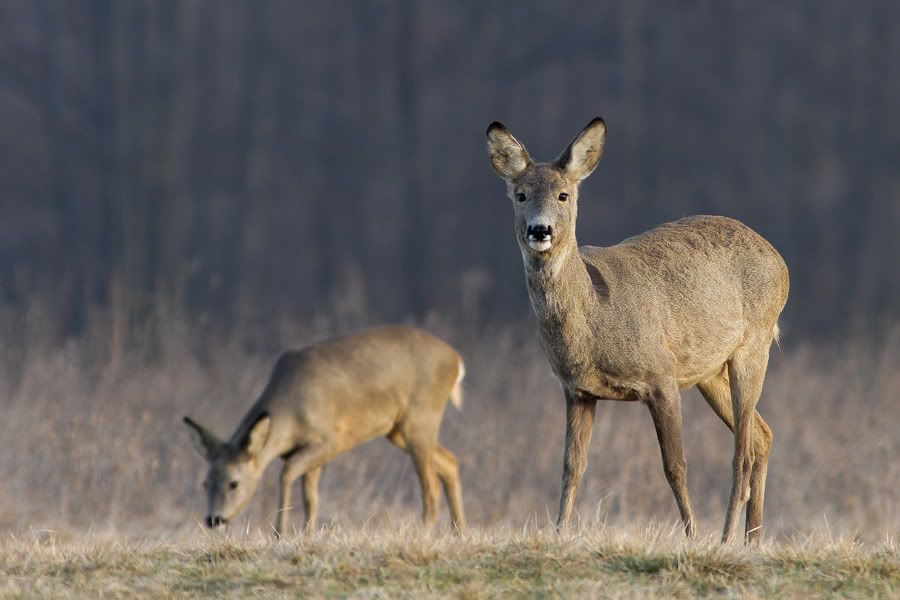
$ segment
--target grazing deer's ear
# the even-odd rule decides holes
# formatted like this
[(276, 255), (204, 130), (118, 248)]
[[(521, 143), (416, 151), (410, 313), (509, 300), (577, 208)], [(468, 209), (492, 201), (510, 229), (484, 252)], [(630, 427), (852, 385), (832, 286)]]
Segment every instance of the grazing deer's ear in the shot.
[(487, 147), (494, 170), (504, 179), (511, 180), (523, 172), (532, 162), (524, 145), (515, 138), (502, 123), (496, 122), (491, 123), (486, 132)]
[(606, 131), (605, 123), (602, 118), (596, 117), (591, 121), (555, 161), (556, 165), (567, 172), (569, 176), (579, 181), (583, 180), (593, 172), (602, 156), (604, 147)]
[(223, 444), (216, 436), (198, 424), (188, 417), (184, 417), (183, 421), (189, 428), (192, 442), (195, 448), (207, 461), (211, 460), (213, 456)]
[(256, 456), (264, 447), (269, 435), (271, 419), (267, 413), (263, 413), (258, 416), (256, 420), (250, 428), (241, 443), (241, 448), (251, 457)]

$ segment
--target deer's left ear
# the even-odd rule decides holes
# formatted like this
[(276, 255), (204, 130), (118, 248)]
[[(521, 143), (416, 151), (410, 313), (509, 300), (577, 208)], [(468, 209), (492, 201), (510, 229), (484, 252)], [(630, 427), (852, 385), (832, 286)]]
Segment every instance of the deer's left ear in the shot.
[(256, 457), (265, 445), (269, 435), (271, 419), (267, 413), (262, 413), (257, 419), (244, 437), (241, 444), (242, 450), (252, 457)]
[(604, 120), (597, 116), (591, 121), (554, 162), (557, 166), (567, 172), (569, 176), (580, 182), (591, 174), (599, 162), (602, 156), (605, 142), (606, 128)]

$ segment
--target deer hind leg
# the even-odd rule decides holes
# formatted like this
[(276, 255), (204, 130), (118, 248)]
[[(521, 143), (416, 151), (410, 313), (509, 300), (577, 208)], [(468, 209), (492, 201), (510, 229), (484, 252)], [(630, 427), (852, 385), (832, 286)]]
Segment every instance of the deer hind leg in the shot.
[[(757, 410), (754, 417), (751, 448), (753, 465), (749, 482), (749, 499), (745, 531), (748, 542), (757, 542), (762, 538), (763, 508), (767, 466), (772, 440), (772, 432)], [(727, 373), (727, 366), (725, 366), (722, 373), (696, 386), (714, 412), (733, 433), (735, 431), (729, 379)]]
[(695, 520), (687, 486), (687, 468), (683, 441), (680, 396), (677, 384), (673, 378), (655, 391), (647, 403), (657, 433), (665, 474), (675, 497), (686, 535), (692, 539), (695, 535)]
[[(754, 430), (757, 426), (755, 408), (760, 396), (768, 360), (768, 348), (759, 344), (758, 347), (746, 346), (739, 348), (728, 362), (728, 370), (734, 422), (735, 446), (733, 465), (733, 478), (731, 494), (727, 511), (722, 541), (727, 544), (735, 537), (741, 510), (751, 497), (751, 486), (753, 482), (754, 454)], [(754, 503), (754, 518), (747, 522), (747, 530), (754, 534), (754, 540), (759, 538), (761, 523), (751, 523), (762, 516), (762, 496), (758, 503)], [(764, 491), (764, 478), (767, 470), (763, 467), (760, 471), (763, 485), (757, 480), (757, 494)], [(758, 437), (764, 437), (761, 432)]]
[(455, 531), (460, 532), (466, 528), (462, 497), (462, 489), (457, 458), (454, 454), (439, 444), (435, 449), (433, 460), (439, 477), (443, 485), (444, 490), (450, 509), (452, 522)]
[(565, 442), (562, 488), (557, 526), (557, 532), (568, 524), (574, 507), (575, 498), (587, 464), (587, 455), (594, 422), (596, 406), (596, 400), (591, 398), (585, 399), (578, 398), (566, 391), (567, 419), (567, 426)]
[[(465, 529), (465, 519), (463, 510), (461, 486), (457, 459), (452, 453), (435, 442), (408, 440), (401, 430), (396, 428), (387, 435), (388, 440), (399, 448), (411, 454), (421, 484), (423, 504), (423, 520), (430, 528), (436, 521), (440, 487), (438, 480), (442, 483), (450, 506), (452, 520), (456, 531)], [(427, 460), (425, 456), (429, 447), (433, 448)]]
[(388, 440), (411, 455), (420, 482), (423, 506), (423, 521), (428, 528), (432, 527), (437, 521), (437, 511), (440, 495), (440, 485), (438, 477), (439, 470), (436, 458), (437, 436), (435, 427), (431, 424), (417, 424), (406, 422), (394, 428), (387, 436)]
[(319, 502), (319, 483), (321, 474), (324, 467), (318, 467), (308, 471), (303, 477), (303, 500), (306, 517), (306, 531), (310, 533), (316, 530)]
[(436, 471), (434, 457), (434, 443), (416, 442), (408, 439), (409, 450), (420, 481), (423, 505), (423, 521), (427, 529), (433, 527), (437, 520), (437, 510), (440, 497), (440, 486)]
[(765, 489), (768, 463), (770, 455), (773, 435), (769, 427), (757, 411), (756, 416), (756, 426), (754, 440), (755, 458), (750, 479), (750, 496), (747, 508), (745, 535), (747, 543), (757, 543), (762, 539), (763, 529)]

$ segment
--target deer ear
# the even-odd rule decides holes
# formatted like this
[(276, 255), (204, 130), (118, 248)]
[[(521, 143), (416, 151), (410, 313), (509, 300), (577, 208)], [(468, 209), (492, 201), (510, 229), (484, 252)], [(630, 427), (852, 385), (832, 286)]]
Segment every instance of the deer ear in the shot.
[(601, 159), (605, 143), (606, 129), (605, 123), (602, 118), (596, 117), (587, 125), (555, 161), (556, 166), (567, 172), (569, 176), (580, 182), (591, 174)]
[(502, 123), (496, 122), (491, 123), (486, 132), (487, 146), (493, 168), (500, 177), (508, 181), (522, 173), (532, 162), (524, 145), (515, 138)]
[(269, 435), (271, 419), (267, 413), (261, 413), (253, 424), (249, 429), (241, 443), (241, 447), (250, 457), (256, 457), (265, 445)]
[(182, 421), (188, 426), (191, 436), (192, 442), (195, 448), (207, 461), (211, 460), (213, 455), (219, 450), (223, 444), (216, 436), (189, 418), (185, 416)]

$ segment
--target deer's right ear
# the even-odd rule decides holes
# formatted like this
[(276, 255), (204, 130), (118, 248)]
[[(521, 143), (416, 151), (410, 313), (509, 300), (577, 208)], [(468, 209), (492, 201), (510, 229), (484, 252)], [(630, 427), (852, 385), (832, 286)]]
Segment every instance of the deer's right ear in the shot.
[(493, 167), (500, 177), (508, 181), (522, 173), (532, 162), (530, 157), (524, 145), (515, 138), (503, 124), (496, 121), (490, 124), (486, 132), (487, 147)]
[(183, 422), (188, 426), (191, 436), (192, 442), (195, 448), (207, 461), (211, 460), (213, 456), (222, 445), (222, 442), (214, 435), (188, 417), (184, 417)]

